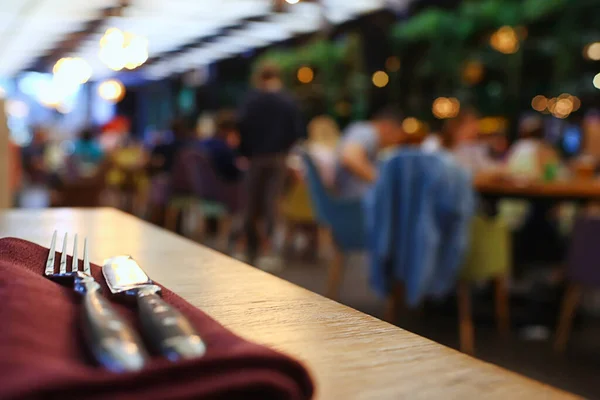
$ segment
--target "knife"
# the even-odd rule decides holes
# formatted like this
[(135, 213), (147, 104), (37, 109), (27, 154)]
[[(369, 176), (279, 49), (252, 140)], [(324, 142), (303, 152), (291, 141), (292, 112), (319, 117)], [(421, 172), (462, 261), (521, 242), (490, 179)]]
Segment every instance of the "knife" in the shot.
[(142, 326), (142, 331), (151, 346), (158, 352), (171, 361), (201, 357), (206, 353), (206, 345), (191, 323), (183, 314), (166, 302), (160, 296), (161, 288), (153, 283), (136, 261), (130, 256), (116, 256), (104, 261), (102, 271), (111, 293), (134, 297), (137, 299), (138, 311)]

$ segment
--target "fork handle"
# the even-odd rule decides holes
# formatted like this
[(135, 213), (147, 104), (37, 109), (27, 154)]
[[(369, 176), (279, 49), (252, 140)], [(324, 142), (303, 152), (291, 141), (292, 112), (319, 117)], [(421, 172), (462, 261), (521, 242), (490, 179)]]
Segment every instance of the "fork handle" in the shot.
[(188, 319), (174, 307), (167, 303), (156, 293), (156, 290), (151, 287), (146, 290), (142, 289), (138, 291), (137, 298), (139, 315), (146, 338), (153, 348), (171, 361), (200, 357), (204, 355), (206, 351), (205, 344)]
[(113, 307), (108, 300), (101, 295), (99, 290), (89, 290), (83, 296), (82, 300), (84, 337), (97, 362), (107, 369), (114, 372), (140, 371), (148, 360), (148, 356), (139, 337), (131, 326)]

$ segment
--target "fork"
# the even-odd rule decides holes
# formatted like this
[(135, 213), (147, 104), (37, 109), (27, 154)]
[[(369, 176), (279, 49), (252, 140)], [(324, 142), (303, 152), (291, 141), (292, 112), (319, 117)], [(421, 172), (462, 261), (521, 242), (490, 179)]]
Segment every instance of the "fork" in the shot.
[(117, 372), (136, 371), (142, 369), (148, 359), (148, 354), (135, 330), (131, 326), (112, 306), (108, 300), (101, 295), (101, 288), (91, 274), (87, 242), (87, 238), (84, 238), (83, 257), (83, 270), (79, 269), (78, 248), (78, 236), (75, 234), (71, 269), (67, 269), (67, 248), (68, 236), (65, 232), (58, 272), (55, 272), (55, 248), (57, 234), (56, 230), (52, 237), (50, 249), (45, 269), (45, 276), (64, 285), (73, 285), (74, 290), (82, 295), (83, 334), (86, 344), (98, 363), (110, 371)]

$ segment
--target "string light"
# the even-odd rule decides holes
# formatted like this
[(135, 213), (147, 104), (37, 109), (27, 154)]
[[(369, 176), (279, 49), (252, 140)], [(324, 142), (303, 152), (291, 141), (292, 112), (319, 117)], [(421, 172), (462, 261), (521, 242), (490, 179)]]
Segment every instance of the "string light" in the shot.
[(457, 116), (460, 111), (460, 103), (457, 98), (453, 98), (439, 97), (433, 102), (432, 111), (435, 117), (439, 119), (453, 118)]
[(600, 89), (600, 73), (599, 73), (597, 74), (596, 74), (593, 80), (593, 84), (596, 89)]
[(62, 83), (75, 82), (78, 84), (84, 84), (91, 78), (92, 72), (91, 66), (83, 59), (78, 57), (71, 58), (71, 57), (58, 59), (53, 68), (54, 78)]
[(466, 64), (463, 70), (463, 74), (462, 75), (463, 81), (470, 85), (474, 85), (478, 83), (483, 79), (484, 69), (483, 64), (478, 61), (470, 61), (466, 63)]
[(532, 100), (531, 105), (533, 109), (539, 112), (543, 112), (548, 106), (548, 100), (545, 96), (541, 95), (537, 95), (539, 96), (535, 96)]
[(504, 54), (512, 54), (516, 53), (519, 49), (519, 38), (516, 32), (512, 27), (508, 26), (503, 26), (496, 31), (490, 38), (490, 45), (495, 49), (500, 52)]
[(386, 86), (389, 82), (389, 77), (387, 73), (383, 71), (378, 71), (374, 73), (372, 77), (372, 81), (375, 86), (379, 88), (382, 88)]
[(584, 48), (584, 57), (590, 60), (596, 61), (600, 61), (600, 42), (595, 42), (588, 45)]
[(147, 61), (149, 56), (148, 51), (148, 39), (128, 32), (124, 32), (116, 28), (109, 28), (100, 41), (100, 47), (99, 56), (102, 62), (114, 71), (119, 71), (125, 68), (132, 70), (142, 65)]
[(387, 71), (394, 73), (399, 71), (401, 66), (401, 63), (399, 58), (395, 56), (391, 56), (386, 59), (385, 66)]
[(312, 69), (309, 67), (305, 66), (300, 68), (299, 69), (297, 73), (297, 79), (302, 83), (307, 84), (313, 81), (314, 77), (314, 73)]
[(123, 84), (120, 81), (112, 79), (114, 80), (107, 80), (101, 83), (98, 88), (98, 92), (99, 96), (105, 100), (112, 102), (117, 102), (123, 99), (125, 93), (125, 89)]
[(416, 118), (412, 117), (407, 117), (402, 123), (402, 127), (404, 131), (408, 134), (414, 134), (418, 132), (420, 128), (420, 123)]

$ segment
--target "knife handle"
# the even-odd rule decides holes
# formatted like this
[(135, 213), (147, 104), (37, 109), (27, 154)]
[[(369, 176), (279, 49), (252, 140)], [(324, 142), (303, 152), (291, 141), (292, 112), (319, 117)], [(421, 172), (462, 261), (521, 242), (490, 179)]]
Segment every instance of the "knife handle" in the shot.
[(117, 372), (137, 371), (143, 368), (148, 359), (148, 355), (141, 340), (129, 323), (119, 315), (107, 299), (102, 296), (99, 290), (89, 290), (83, 296), (82, 308), (83, 312), (83, 325), (84, 337), (97, 362), (110, 371)]
[(161, 354), (171, 361), (200, 357), (204, 355), (206, 351), (205, 344), (188, 319), (179, 311), (163, 300), (159, 295), (154, 292), (139, 291), (137, 298), (139, 314), (143, 330), (147, 337), (148, 342)]

